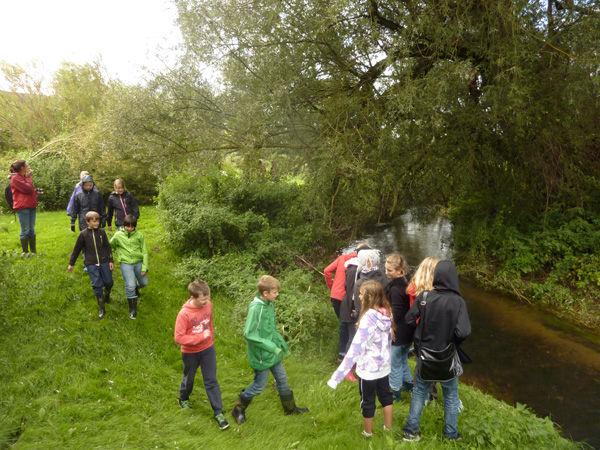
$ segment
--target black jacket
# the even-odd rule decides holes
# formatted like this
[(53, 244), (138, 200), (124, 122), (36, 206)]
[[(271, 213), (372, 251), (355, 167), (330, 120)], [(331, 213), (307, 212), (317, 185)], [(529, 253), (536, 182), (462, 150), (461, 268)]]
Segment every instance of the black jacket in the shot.
[(76, 219), (79, 218), (79, 229), (83, 230), (87, 229), (87, 225), (85, 219), (86, 212), (95, 211), (100, 215), (100, 227), (104, 228), (106, 221), (106, 216), (104, 204), (101, 193), (98, 190), (92, 189), (88, 191), (83, 190), (77, 194), (74, 200), (73, 213), (71, 216), (71, 224), (74, 224)]
[(98, 264), (112, 262), (113, 260), (111, 248), (108, 237), (103, 229), (95, 229), (85, 228), (79, 235), (69, 261), (69, 265), (74, 266), (78, 256), (81, 251), (84, 250), (84, 265), (96, 265)]
[(384, 274), (378, 269), (365, 273), (359, 273), (354, 286), (353, 291), (353, 295), (354, 309), (356, 316), (360, 315), (361, 305), (360, 303), (359, 292), (360, 287), (364, 282), (372, 280), (377, 281), (381, 284), (384, 289), (387, 285), (388, 281)]
[(115, 224), (118, 228), (123, 225), (124, 218), (126, 214), (132, 214), (137, 220), (139, 217), (139, 209), (137, 201), (130, 192), (126, 191), (121, 195), (120, 195), (115, 192), (111, 193), (108, 199), (107, 206), (107, 222), (108, 226), (112, 225), (113, 213), (115, 216)]
[(447, 347), (449, 343), (453, 342), (458, 345), (471, 334), (471, 326), (465, 301), (461, 296), (459, 290), (458, 274), (454, 265), (451, 261), (445, 260), (438, 263), (434, 273), (433, 290), (428, 292), (425, 297), (422, 292), (415, 300), (405, 319), (407, 324), (414, 325), (420, 316), (420, 320), (414, 335), (415, 347), (423, 346), (435, 350), (441, 350)]
[(412, 342), (415, 329), (415, 325), (408, 325), (405, 321), (405, 317), (410, 308), (410, 299), (406, 292), (407, 286), (407, 282), (405, 277), (401, 277), (390, 280), (385, 288), (385, 292), (391, 304), (394, 324), (395, 322), (395, 340), (391, 343), (396, 346), (403, 345), (408, 345)]
[(354, 286), (356, 275), (357, 265), (351, 264), (346, 267), (345, 278), (345, 283), (346, 293), (344, 298), (340, 306), (340, 321), (347, 323), (352, 323), (356, 322), (356, 317), (352, 317), (353, 305), (353, 298)]

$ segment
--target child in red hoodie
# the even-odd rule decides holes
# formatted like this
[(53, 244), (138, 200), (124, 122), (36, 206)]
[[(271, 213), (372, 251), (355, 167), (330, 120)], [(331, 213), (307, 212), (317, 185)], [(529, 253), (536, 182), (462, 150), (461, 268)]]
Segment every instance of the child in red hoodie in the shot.
[(189, 397), (192, 392), (197, 368), (201, 368), (204, 384), (209, 401), (214, 412), (215, 418), (221, 430), (227, 429), (229, 425), (222, 412), (222, 401), (220, 389), (216, 375), (216, 354), (214, 346), (214, 329), (212, 317), (212, 303), (210, 297), (210, 289), (206, 282), (197, 279), (188, 285), (188, 290), (190, 297), (184, 304), (177, 317), (175, 326), (174, 335), (175, 342), (181, 346), (183, 365), (183, 377), (180, 387), (180, 393), (179, 404), (181, 408), (189, 408)]

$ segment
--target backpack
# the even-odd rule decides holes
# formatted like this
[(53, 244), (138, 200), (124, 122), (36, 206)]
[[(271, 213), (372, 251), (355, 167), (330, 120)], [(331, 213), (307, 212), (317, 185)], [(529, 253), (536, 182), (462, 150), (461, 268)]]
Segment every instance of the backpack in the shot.
[(13, 210), (13, 205), (14, 205), (13, 201), (13, 197), (11, 188), (10, 184), (8, 184), (5, 189), (5, 193), (4, 191), (6, 201), (8, 206), (11, 211)]

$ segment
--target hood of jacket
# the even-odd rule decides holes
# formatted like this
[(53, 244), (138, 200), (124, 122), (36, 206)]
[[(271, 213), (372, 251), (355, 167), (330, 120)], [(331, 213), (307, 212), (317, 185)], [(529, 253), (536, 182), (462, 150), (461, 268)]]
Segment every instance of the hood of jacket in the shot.
[(373, 321), (378, 330), (382, 332), (389, 332), (392, 326), (392, 320), (389, 315), (378, 310), (375, 310), (376, 314), (373, 315)]
[(439, 292), (452, 292), (460, 295), (458, 274), (455, 266), (453, 262), (449, 260), (443, 260), (437, 264), (434, 272), (433, 289)]

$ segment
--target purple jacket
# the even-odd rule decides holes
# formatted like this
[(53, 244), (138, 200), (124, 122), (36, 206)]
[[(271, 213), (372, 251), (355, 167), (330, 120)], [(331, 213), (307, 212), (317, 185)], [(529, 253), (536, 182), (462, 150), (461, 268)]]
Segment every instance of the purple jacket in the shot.
[(356, 373), (361, 379), (370, 380), (375, 380), (389, 375), (391, 366), (391, 334), (392, 326), (391, 317), (375, 309), (369, 309), (360, 320), (358, 328), (347, 353), (340, 365), (333, 374), (327, 384), (335, 389), (351, 369), (356, 363)]

